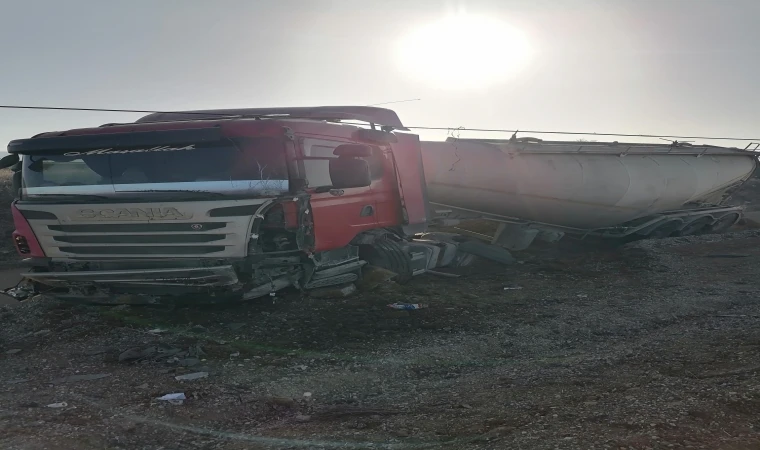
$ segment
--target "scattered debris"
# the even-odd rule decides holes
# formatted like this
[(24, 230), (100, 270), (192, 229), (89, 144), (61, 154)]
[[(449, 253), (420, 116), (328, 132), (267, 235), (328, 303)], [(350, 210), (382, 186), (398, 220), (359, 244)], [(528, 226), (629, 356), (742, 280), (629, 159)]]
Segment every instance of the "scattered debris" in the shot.
[(208, 377), (209, 373), (207, 372), (196, 372), (192, 373), (175, 376), (175, 379), (179, 381), (187, 381), (205, 378)]
[(427, 305), (421, 304), (399, 303), (395, 303), (393, 304), (389, 304), (388, 307), (398, 310), (417, 310), (422, 309), (427, 307)]
[(161, 334), (169, 330), (159, 328), (155, 328), (147, 331), (149, 332), (147, 333), (154, 334)]
[(135, 347), (126, 350), (120, 354), (118, 358), (119, 362), (125, 362), (136, 361), (144, 359), (153, 356), (157, 353), (157, 349), (154, 347), (143, 348)]
[(513, 286), (511, 287), (504, 287), (503, 289), (504, 291), (511, 290), (521, 290), (524, 288), (520, 286)]
[(269, 397), (265, 399), (266, 403), (271, 406), (280, 406), (288, 408), (294, 408), (298, 405), (294, 399), (286, 397)]
[(174, 405), (182, 405), (186, 399), (185, 393), (169, 393), (171, 394), (166, 394), (160, 397), (155, 400), (162, 401), (166, 401)]
[(309, 291), (309, 297), (318, 299), (339, 298), (343, 298), (348, 297), (357, 292), (356, 284), (355, 286), (352, 282), (351, 284), (320, 288)]
[(14, 355), (19, 353), (23, 350), (22, 349), (14, 348), (15, 349), (10, 349), (5, 352), (7, 356), (8, 355)]
[(498, 263), (507, 265), (515, 263), (516, 260), (508, 250), (502, 247), (474, 240), (459, 243), (459, 249), (463, 252), (472, 254)]
[(53, 403), (46, 405), (46, 407), (51, 408), (64, 408), (68, 406), (69, 405), (65, 402), (59, 402), (57, 403)]
[(385, 285), (398, 276), (398, 274), (389, 270), (375, 266), (365, 266), (363, 270), (361, 281), (358, 282), (358, 287), (363, 290), (372, 290), (381, 285)]
[(460, 278), (461, 276), (462, 275), (451, 273), (449, 273), (432, 270), (427, 270), (426, 273), (433, 275), (450, 278)]
[(58, 384), (75, 382), (84, 381), (91, 381), (108, 377), (110, 376), (110, 374), (104, 373), (102, 374), (73, 375), (66, 377), (56, 379), (50, 382), (53, 384)]
[(22, 287), (13, 287), (15, 288), (7, 289), (2, 292), (16, 300), (23, 300), (27, 299), (30, 295), (30, 291)]

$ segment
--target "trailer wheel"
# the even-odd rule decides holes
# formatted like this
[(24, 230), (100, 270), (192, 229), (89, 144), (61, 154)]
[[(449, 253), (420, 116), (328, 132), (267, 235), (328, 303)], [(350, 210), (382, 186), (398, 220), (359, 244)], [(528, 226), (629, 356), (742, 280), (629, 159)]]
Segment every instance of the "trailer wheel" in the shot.
[(359, 257), (364, 260), (369, 264), (375, 266), (391, 271), (397, 274), (395, 281), (398, 283), (406, 283), (412, 278), (413, 274), (411, 266), (411, 258), (399, 243), (386, 238), (381, 238), (370, 244), (364, 244), (359, 246)]
[(721, 233), (727, 230), (737, 223), (741, 218), (741, 214), (733, 212), (723, 216), (707, 227), (707, 233), (714, 233), (716, 234)]
[(674, 236), (689, 236), (699, 234), (701, 234), (708, 225), (712, 220), (711, 218), (707, 217), (702, 217), (692, 221), (688, 223), (674, 234)]

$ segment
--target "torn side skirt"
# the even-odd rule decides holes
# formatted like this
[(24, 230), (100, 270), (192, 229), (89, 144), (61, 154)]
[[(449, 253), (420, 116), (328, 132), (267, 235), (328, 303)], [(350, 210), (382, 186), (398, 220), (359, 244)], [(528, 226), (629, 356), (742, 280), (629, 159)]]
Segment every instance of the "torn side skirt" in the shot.
[(193, 268), (164, 268), (117, 270), (43, 272), (32, 272), (21, 274), (27, 279), (52, 287), (70, 287), (80, 285), (85, 285), (107, 287), (119, 286), (126, 287), (130, 286), (141, 287), (170, 287), (174, 286), (201, 287), (221, 287), (237, 285), (239, 281), (236, 271), (231, 265)]

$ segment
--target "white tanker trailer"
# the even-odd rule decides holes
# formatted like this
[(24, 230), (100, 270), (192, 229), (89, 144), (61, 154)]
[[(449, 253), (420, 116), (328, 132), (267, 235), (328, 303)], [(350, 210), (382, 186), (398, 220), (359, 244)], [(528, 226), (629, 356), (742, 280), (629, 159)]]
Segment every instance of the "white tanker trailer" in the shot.
[(650, 236), (677, 236), (724, 231), (742, 219), (742, 207), (724, 205), (729, 195), (751, 177), (758, 163), (756, 153), (740, 149), (682, 143), (662, 144), (566, 141), (544, 141), (537, 138), (513, 138), (509, 140), (460, 139), (450, 138), (444, 142), (422, 142), (422, 154), (429, 199), (438, 222), (450, 225), (469, 219), (488, 219), (501, 223), (492, 241), (514, 250), (525, 249), (536, 237), (557, 240), (567, 233), (583, 236), (632, 239)]

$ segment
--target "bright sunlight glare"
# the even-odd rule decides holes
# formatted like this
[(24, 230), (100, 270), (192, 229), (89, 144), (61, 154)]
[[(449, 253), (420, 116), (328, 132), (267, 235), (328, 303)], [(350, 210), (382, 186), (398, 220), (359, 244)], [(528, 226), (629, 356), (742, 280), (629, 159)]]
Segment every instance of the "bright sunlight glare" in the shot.
[(451, 89), (482, 87), (503, 81), (521, 70), (529, 61), (532, 50), (524, 34), (519, 30), (497, 19), (488, 17), (462, 14), (447, 17), (442, 20), (420, 27), (401, 39), (399, 45), (399, 67), (406, 75), (437, 87)]

